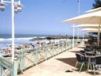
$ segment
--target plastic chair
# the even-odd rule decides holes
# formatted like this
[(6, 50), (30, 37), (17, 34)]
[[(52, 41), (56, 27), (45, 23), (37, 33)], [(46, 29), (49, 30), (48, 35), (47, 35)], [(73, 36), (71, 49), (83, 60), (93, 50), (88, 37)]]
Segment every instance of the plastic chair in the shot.
[(86, 62), (85, 56), (84, 55), (80, 53), (76, 53), (76, 57), (77, 61), (75, 66), (76, 68), (78, 64), (81, 64), (79, 72), (81, 71), (83, 67)]
[(93, 63), (93, 67), (94, 75), (96, 70), (100, 70), (101, 72), (101, 54), (100, 56), (96, 56), (95, 59), (95, 63)]
[(92, 66), (92, 70), (93, 70), (95, 76), (95, 72), (98, 70), (101, 70), (101, 55), (99, 56), (100, 55), (92, 57), (88, 65), (91, 65)]

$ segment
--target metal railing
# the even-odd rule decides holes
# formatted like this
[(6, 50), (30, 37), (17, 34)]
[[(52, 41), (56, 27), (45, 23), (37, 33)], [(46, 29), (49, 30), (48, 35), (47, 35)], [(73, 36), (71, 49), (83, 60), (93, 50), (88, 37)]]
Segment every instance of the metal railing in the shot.
[(18, 65), (17, 61), (14, 61), (14, 63), (11, 62), (9, 58), (7, 59), (3, 57), (0, 57), (0, 76), (17, 76), (17, 65), (18, 67), (17, 63)]
[[(72, 48), (72, 39), (62, 39), (57, 42), (54, 41), (56, 40), (54, 40), (48, 44), (46, 43), (41, 44), (41, 46), (37, 46), (39, 47), (28, 49), (30, 48), (24, 48), (20, 49), (19, 53), (17, 53), (15, 62), (12, 64), (10, 61), (11, 58), (8, 58), (0, 57), (0, 76), (17, 76), (18, 71), (19, 72), (22, 72), (28, 68), (32, 66), (36, 65), (42, 62), (55, 56), (65, 51), (68, 51), (66, 50)], [(75, 45), (77, 45), (77, 40), (75, 40)], [(9, 73), (5, 73), (5, 71), (7, 72)]]

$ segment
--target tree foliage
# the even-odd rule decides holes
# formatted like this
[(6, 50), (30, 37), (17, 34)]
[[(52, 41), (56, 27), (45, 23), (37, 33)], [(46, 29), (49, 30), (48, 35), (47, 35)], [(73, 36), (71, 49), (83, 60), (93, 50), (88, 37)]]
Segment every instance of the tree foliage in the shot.
[(93, 8), (96, 8), (101, 7), (101, 0), (95, 0), (95, 3), (93, 3)]

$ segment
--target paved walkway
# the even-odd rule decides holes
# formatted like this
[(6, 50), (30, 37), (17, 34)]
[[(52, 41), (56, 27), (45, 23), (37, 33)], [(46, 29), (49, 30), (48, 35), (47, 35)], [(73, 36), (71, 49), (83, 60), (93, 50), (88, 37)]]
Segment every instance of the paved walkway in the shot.
[[(67, 51), (63, 53), (48, 60), (44, 62), (29, 69), (25, 71), (24, 72), (24, 73), (19, 76), (75, 76), (73, 75), (80, 76), (91, 76), (93, 75), (86, 72), (81, 72), (75, 71), (76, 67), (75, 69), (75, 60), (76, 62), (75, 56), (75, 52), (81, 49), (80, 47), (82, 46), (81, 44), (79, 47), (75, 47), (74, 49), (67, 50)], [(70, 72), (67, 71), (72, 71)]]

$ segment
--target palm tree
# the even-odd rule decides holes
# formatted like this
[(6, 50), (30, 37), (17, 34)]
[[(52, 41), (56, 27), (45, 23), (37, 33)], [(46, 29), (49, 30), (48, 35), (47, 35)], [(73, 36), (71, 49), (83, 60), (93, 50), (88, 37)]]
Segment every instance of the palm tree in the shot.
[(101, 0), (95, 0), (95, 3), (93, 3), (93, 8), (96, 8), (101, 7)]

